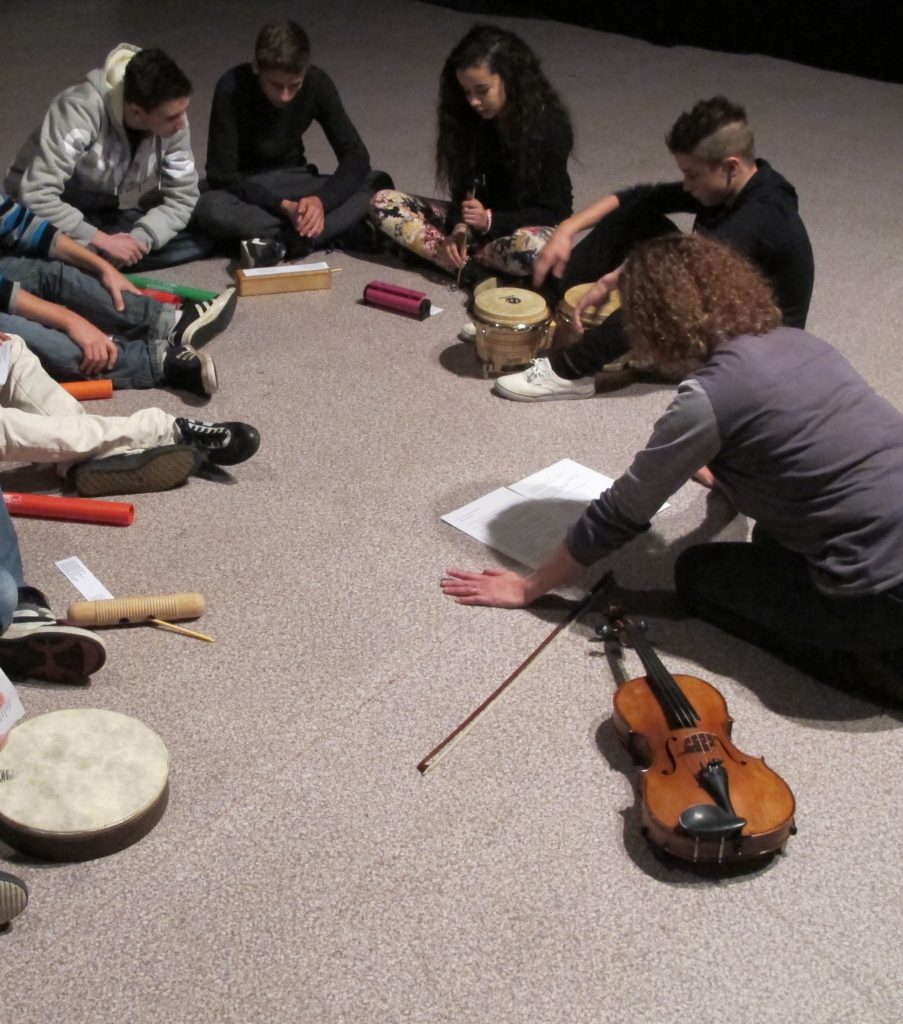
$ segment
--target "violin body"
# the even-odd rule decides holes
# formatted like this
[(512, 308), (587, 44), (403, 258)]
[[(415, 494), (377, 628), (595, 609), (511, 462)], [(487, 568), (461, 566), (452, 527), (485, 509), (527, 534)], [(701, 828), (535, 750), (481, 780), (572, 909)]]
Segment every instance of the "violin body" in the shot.
[(615, 692), (613, 720), (618, 734), (632, 754), (645, 765), (642, 787), (642, 814), (644, 829), (651, 842), (674, 856), (695, 862), (724, 862), (756, 858), (781, 850), (794, 828), (795, 799), (787, 783), (761, 759), (741, 752), (730, 740), (732, 724), (725, 701), (717, 688), (693, 676), (670, 676), (694, 712), (696, 721), (676, 727), (646, 676), (627, 681)]

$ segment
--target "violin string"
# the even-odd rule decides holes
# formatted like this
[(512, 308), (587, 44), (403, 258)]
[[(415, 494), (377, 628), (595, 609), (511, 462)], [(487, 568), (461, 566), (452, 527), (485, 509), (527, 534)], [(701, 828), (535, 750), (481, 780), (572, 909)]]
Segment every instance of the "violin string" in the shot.
[(698, 720), (698, 715), (678, 685), (676, 681), (661, 661), (657, 654), (638, 628), (631, 623), (626, 623), (625, 627), (644, 666), (647, 670), (648, 676), (653, 683), (656, 694), (671, 724), (678, 728), (692, 728)]

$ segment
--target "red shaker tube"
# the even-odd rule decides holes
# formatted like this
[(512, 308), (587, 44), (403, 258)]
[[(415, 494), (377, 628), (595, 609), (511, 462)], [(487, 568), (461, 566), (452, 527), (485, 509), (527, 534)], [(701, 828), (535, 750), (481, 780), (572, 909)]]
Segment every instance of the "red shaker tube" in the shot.
[(3, 492), (3, 499), (10, 514), (17, 516), (24, 516), (75, 521), (109, 525), (128, 526), (134, 521), (134, 507), (131, 503), (101, 501), (92, 499), (63, 497), (14, 492)]
[(425, 293), (382, 281), (371, 281), (364, 287), (363, 300), (365, 304), (370, 305), (411, 316), (423, 320), (430, 316), (431, 306), (430, 301)]

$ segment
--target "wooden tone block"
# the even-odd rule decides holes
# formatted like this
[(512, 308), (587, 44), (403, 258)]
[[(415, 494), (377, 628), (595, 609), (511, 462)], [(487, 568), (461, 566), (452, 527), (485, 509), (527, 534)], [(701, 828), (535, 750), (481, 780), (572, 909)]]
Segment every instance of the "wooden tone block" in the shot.
[(330, 268), (304, 271), (290, 266), (267, 268), (264, 273), (249, 273), (243, 269), (239, 269), (236, 274), (239, 296), (262, 295), (300, 291), (330, 289), (332, 274), (338, 271)]

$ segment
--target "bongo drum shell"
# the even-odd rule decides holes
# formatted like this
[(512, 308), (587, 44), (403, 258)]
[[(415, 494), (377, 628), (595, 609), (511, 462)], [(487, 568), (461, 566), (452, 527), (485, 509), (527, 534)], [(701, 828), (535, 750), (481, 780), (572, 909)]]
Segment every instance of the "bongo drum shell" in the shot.
[(485, 375), (501, 374), (526, 366), (547, 343), (551, 318), (549, 308), (542, 296), (526, 289), (512, 287), (485, 288), (474, 295), (471, 314), (476, 332), (475, 344), (477, 354), (483, 363)]
[(168, 753), (161, 739), (139, 720), (116, 712), (97, 709), (75, 709), (52, 712), (24, 722), (12, 730), (0, 757), (0, 840), (19, 851), (39, 858), (57, 861), (88, 860), (121, 851), (147, 835), (164, 814), (168, 799)]

